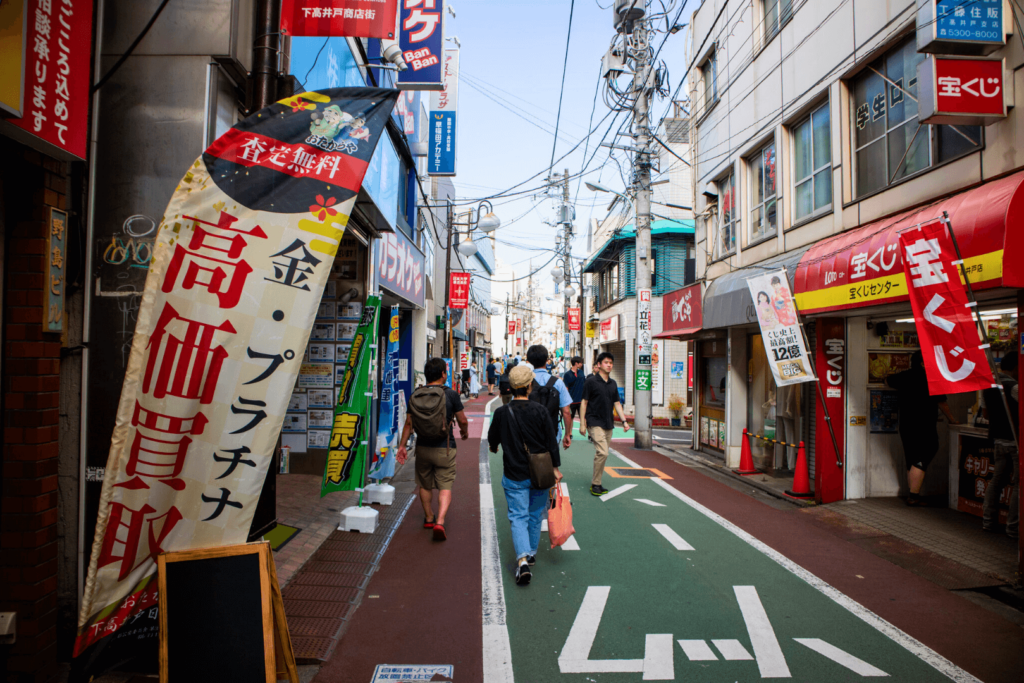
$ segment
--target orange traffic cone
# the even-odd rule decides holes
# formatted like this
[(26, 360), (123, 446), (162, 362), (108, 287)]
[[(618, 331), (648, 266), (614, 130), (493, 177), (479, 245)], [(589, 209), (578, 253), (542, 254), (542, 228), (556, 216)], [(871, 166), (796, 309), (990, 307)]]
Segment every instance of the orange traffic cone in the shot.
[(809, 480), (808, 465), (805, 452), (804, 441), (799, 443), (797, 458), (795, 466), (793, 490), (786, 490), (784, 494), (791, 498), (800, 499), (814, 498), (814, 494), (810, 491)]
[(760, 472), (754, 467), (747, 429), (743, 429), (743, 440), (741, 448), (741, 460), (739, 469), (732, 470), (737, 474), (745, 476), (752, 475)]

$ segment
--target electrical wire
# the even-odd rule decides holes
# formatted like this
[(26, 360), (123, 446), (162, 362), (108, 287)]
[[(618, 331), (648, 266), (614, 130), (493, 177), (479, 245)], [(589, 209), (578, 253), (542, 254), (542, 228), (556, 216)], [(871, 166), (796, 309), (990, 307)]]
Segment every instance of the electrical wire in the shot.
[(564, 58), (558, 109), (555, 127), (555, 138), (552, 149), (551, 160), (548, 173), (550, 175), (553, 169), (555, 155), (557, 147), (557, 140), (564, 93), (565, 80), (567, 71), (568, 58), (571, 40), (572, 25), (574, 10), (575, 0), (571, 0), (569, 22), (566, 40), (566, 46)]
[(94, 94), (102, 88), (105, 84), (119, 69), (146, 36), (169, 2), (169, 0), (163, 0), (140, 33), (128, 48), (110, 68), (102, 78), (90, 90), (90, 95)]

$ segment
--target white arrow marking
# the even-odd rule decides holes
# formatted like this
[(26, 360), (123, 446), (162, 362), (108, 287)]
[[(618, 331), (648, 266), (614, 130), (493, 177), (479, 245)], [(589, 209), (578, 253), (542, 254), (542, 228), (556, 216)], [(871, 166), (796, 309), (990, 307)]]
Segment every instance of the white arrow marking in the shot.
[(734, 639), (726, 639), (722, 640), (711, 640), (722, 655), (724, 660), (733, 661), (753, 660), (753, 656), (749, 653), (739, 641)]
[(657, 507), (665, 507), (664, 504), (653, 501), (646, 499), (633, 499), (640, 502), (650, 506)]
[(696, 550), (683, 539), (673, 530), (667, 524), (652, 524), (653, 527), (677, 550)]
[(813, 639), (794, 638), (795, 641), (809, 648), (848, 669), (864, 677), (887, 677), (888, 674), (873, 666), (820, 639), (812, 638)]
[(577, 551), (581, 549), (577, 542), (574, 535), (568, 538), (560, 547), (564, 550), (569, 551)]
[(604, 502), (630, 490), (636, 487), (636, 484), (628, 484), (619, 487), (615, 489), (600, 497), (600, 501)]
[(677, 641), (690, 661), (717, 661), (717, 657), (704, 640), (679, 640)]
[(762, 678), (790, 678), (791, 674), (773, 629), (754, 586), (734, 586), (734, 590), (750, 639)]
[(610, 591), (609, 586), (589, 586), (558, 660), (560, 673), (632, 673), (643, 672), (643, 680), (674, 680), (674, 666), (671, 634), (647, 634), (644, 659), (620, 660), (590, 660), (589, 656), (597, 634)]

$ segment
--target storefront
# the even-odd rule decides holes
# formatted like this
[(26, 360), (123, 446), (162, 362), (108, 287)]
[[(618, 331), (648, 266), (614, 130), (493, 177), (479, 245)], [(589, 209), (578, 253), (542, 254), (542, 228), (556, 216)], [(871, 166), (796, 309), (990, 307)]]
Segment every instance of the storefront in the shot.
[[(831, 467), (827, 458), (819, 457), (814, 476), (816, 486), (832, 490), (831, 499), (898, 496), (906, 493), (906, 456), (900, 436), (896, 393), (885, 384), (888, 377), (910, 367), (911, 355), (920, 349), (918, 331), (910, 305), (898, 245), (899, 231), (948, 214), (987, 331), (991, 354), (997, 362), (1006, 354), (1019, 352), (1017, 321), (1020, 288), (1024, 283), (1021, 252), (1024, 240), (1024, 174), (1019, 173), (953, 196), (930, 206), (876, 222), (816, 244), (803, 255), (795, 277), (795, 299), (806, 321), (817, 318), (816, 328), (831, 327), (830, 339), (845, 342), (831, 345), (842, 365), (841, 379), (834, 387), (826, 381), (823, 387), (839, 400), (829, 410), (837, 430), (844, 467)], [(948, 405), (958, 426), (938, 418), (939, 451), (928, 468), (921, 495), (969, 513), (980, 515), (980, 503), (992, 471), (991, 455), (979, 392), (948, 394)], [(818, 339), (819, 355), (830, 347)], [(828, 435), (817, 434), (819, 449)], [(824, 359), (817, 358), (820, 375)]]

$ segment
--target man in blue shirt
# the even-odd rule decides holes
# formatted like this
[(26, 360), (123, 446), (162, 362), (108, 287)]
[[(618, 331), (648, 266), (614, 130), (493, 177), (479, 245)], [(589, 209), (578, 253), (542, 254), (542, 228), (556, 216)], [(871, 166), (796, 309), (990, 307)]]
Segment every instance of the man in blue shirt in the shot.
[[(562, 419), (557, 421), (558, 425), (559, 438), (562, 442), (563, 448), (568, 449), (571, 444), (572, 434), (572, 420), (570, 407), (572, 403), (572, 398), (562, 379), (556, 379), (554, 386), (555, 391), (559, 394), (559, 408)], [(535, 380), (539, 386), (544, 387), (552, 376), (545, 366), (549, 358), (548, 350), (543, 345), (532, 345), (527, 351), (527, 361), (533, 366)]]

